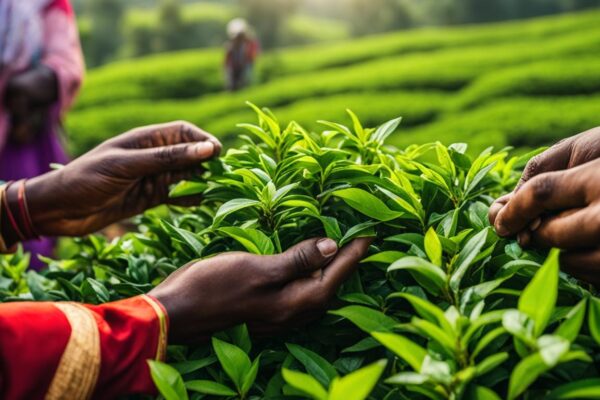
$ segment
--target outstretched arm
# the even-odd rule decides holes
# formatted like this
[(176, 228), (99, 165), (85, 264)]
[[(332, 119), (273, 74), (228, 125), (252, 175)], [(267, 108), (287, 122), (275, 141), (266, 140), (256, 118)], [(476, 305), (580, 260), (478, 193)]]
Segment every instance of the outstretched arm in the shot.
[(260, 256), (244, 253), (227, 253), (181, 267), (148, 295), (98, 306), (88, 306), (72, 303), (11, 303), (0, 306), (0, 398), (88, 398), (93, 394), (95, 398), (110, 398), (133, 393), (151, 393), (155, 390), (145, 360), (163, 358), (167, 341), (178, 344), (205, 341), (214, 333), (241, 323), (247, 323), (251, 331), (258, 334), (272, 334), (291, 326), (300, 326), (322, 314), (344, 280), (354, 271), (359, 260), (365, 255), (370, 243), (370, 239), (358, 239), (339, 251), (332, 239), (309, 239), (281, 254), (272, 256)]

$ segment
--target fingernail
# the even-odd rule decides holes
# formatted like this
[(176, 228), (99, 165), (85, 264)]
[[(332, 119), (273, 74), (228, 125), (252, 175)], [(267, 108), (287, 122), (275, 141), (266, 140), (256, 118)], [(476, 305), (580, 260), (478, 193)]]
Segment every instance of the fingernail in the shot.
[(336, 242), (334, 240), (327, 238), (323, 238), (325, 239), (320, 239), (316, 244), (318, 249), (322, 256), (327, 257), (329, 257), (336, 253), (338, 249)]
[(527, 231), (523, 231), (517, 235), (517, 241), (521, 248), (522, 247), (523, 248), (528, 246), (530, 241), (530, 233)]
[(495, 229), (498, 235), (503, 237), (509, 235), (509, 233), (508, 229), (501, 224), (496, 224), (495, 227)]
[(537, 219), (533, 221), (534, 222), (530, 225), (530, 229), (531, 231), (535, 231), (540, 227), (542, 220), (541, 222), (541, 218), (537, 218)]
[(202, 158), (207, 158), (213, 156), (213, 155), (215, 151), (215, 144), (209, 141), (204, 141), (206, 142), (200, 142), (196, 144), (193, 147), (194, 154)]

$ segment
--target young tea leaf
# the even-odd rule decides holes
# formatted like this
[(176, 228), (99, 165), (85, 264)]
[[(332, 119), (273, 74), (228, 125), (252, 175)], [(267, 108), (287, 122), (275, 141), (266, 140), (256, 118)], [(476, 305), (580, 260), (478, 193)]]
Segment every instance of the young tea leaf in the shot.
[(213, 337), (212, 342), (213, 347), (219, 361), (224, 370), (233, 382), (240, 393), (242, 392), (242, 388), (246, 377), (251, 368), (251, 363), (246, 353), (238, 347)]
[(337, 378), (332, 382), (329, 395), (329, 400), (345, 400), (349, 399), (358, 400), (362, 400), (366, 399), (375, 386), (386, 366), (387, 360), (380, 360), (347, 375), (342, 378)]
[(558, 262), (559, 250), (553, 249), (544, 263), (524, 290), (519, 298), (518, 309), (525, 314), (532, 318), (535, 323), (534, 333), (537, 337), (543, 332), (547, 325), (555, 306), (557, 297), (559, 269)]
[(284, 368), (283, 367), (282, 372), (283, 377), (288, 384), (307, 395), (316, 400), (327, 400), (327, 393), (318, 381), (310, 375)]
[(389, 209), (385, 203), (373, 195), (361, 189), (355, 188), (348, 188), (334, 191), (332, 194), (337, 197), (341, 198), (347, 204), (354, 209), (365, 215), (378, 221), (389, 221), (401, 217), (403, 213)]
[(166, 400), (187, 400), (188, 398), (187, 392), (181, 376), (176, 369), (168, 365), (158, 361), (148, 360), (148, 364), (150, 368), (151, 376), (159, 391)]

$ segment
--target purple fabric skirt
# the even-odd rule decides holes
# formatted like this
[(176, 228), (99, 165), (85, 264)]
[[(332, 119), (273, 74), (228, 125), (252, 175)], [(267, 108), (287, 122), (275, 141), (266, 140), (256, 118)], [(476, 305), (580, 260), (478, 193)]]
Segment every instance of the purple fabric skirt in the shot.
[[(58, 110), (53, 110), (50, 121), (34, 142), (26, 145), (18, 145), (8, 142), (0, 152), (0, 180), (7, 181), (34, 177), (49, 172), (51, 163), (68, 163), (68, 158), (64, 150), (60, 134), (57, 128), (58, 124)], [(55, 245), (55, 240), (50, 238), (42, 238), (38, 240), (34, 240), (24, 243), (24, 249), (32, 254), (31, 267), (35, 269), (40, 269), (45, 265), (38, 259), (37, 255), (52, 256)]]

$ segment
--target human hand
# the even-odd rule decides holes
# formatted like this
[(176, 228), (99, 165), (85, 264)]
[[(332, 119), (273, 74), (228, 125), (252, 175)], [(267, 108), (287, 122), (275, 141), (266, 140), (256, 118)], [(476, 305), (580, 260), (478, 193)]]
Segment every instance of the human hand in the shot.
[[(561, 141), (542, 153), (534, 157), (527, 163), (522, 176), (515, 190), (516, 191), (528, 181), (534, 177), (542, 173), (563, 170), (575, 167), (596, 159), (600, 157), (600, 127), (598, 127), (584, 132)], [(490, 208), (489, 217), (491, 223), (493, 224), (499, 211), (505, 206), (512, 196), (511, 193), (496, 200)]]
[(567, 250), (562, 254), (561, 266), (578, 278), (593, 283), (600, 283), (600, 227), (600, 158), (569, 169), (539, 174), (525, 182), (508, 200), (503, 208), (498, 212), (493, 221), (498, 235), (509, 236), (517, 235), (522, 246), (526, 246), (531, 243), (545, 247), (555, 247)]
[(43, 64), (36, 67), (15, 75), (10, 78), (7, 83), (3, 100), (9, 112), (13, 115), (23, 118), (27, 116), (33, 108), (47, 106), (58, 99), (58, 84), (56, 75), (53, 70)]
[(224, 253), (215, 257), (190, 263), (172, 274), (149, 293), (165, 307), (170, 321), (169, 343), (189, 343), (208, 339), (213, 333), (241, 323), (246, 323), (251, 331), (257, 334), (271, 334), (291, 326), (299, 326), (321, 315), (326, 309), (328, 302), (334, 297), (338, 287), (346, 280), (366, 253), (371, 242), (369, 238), (357, 239), (338, 251), (336, 244), (332, 239), (314, 239), (303, 241), (280, 255), (262, 256), (239, 252)]
[[(189, 205), (198, 203), (198, 197), (172, 200), (168, 197), (169, 185), (202, 172), (201, 163), (218, 155), (221, 149), (221, 143), (211, 135), (188, 123), (175, 122), (166, 124), (138, 128), (109, 140), (62, 168), (28, 181), (26, 188), (27, 201), (33, 224), (39, 234), (49, 236), (67, 235), (78, 236), (96, 231), (110, 224), (140, 213), (147, 209), (166, 202), (173, 204)], [(16, 184), (7, 193), (8, 199), (15, 199)]]

